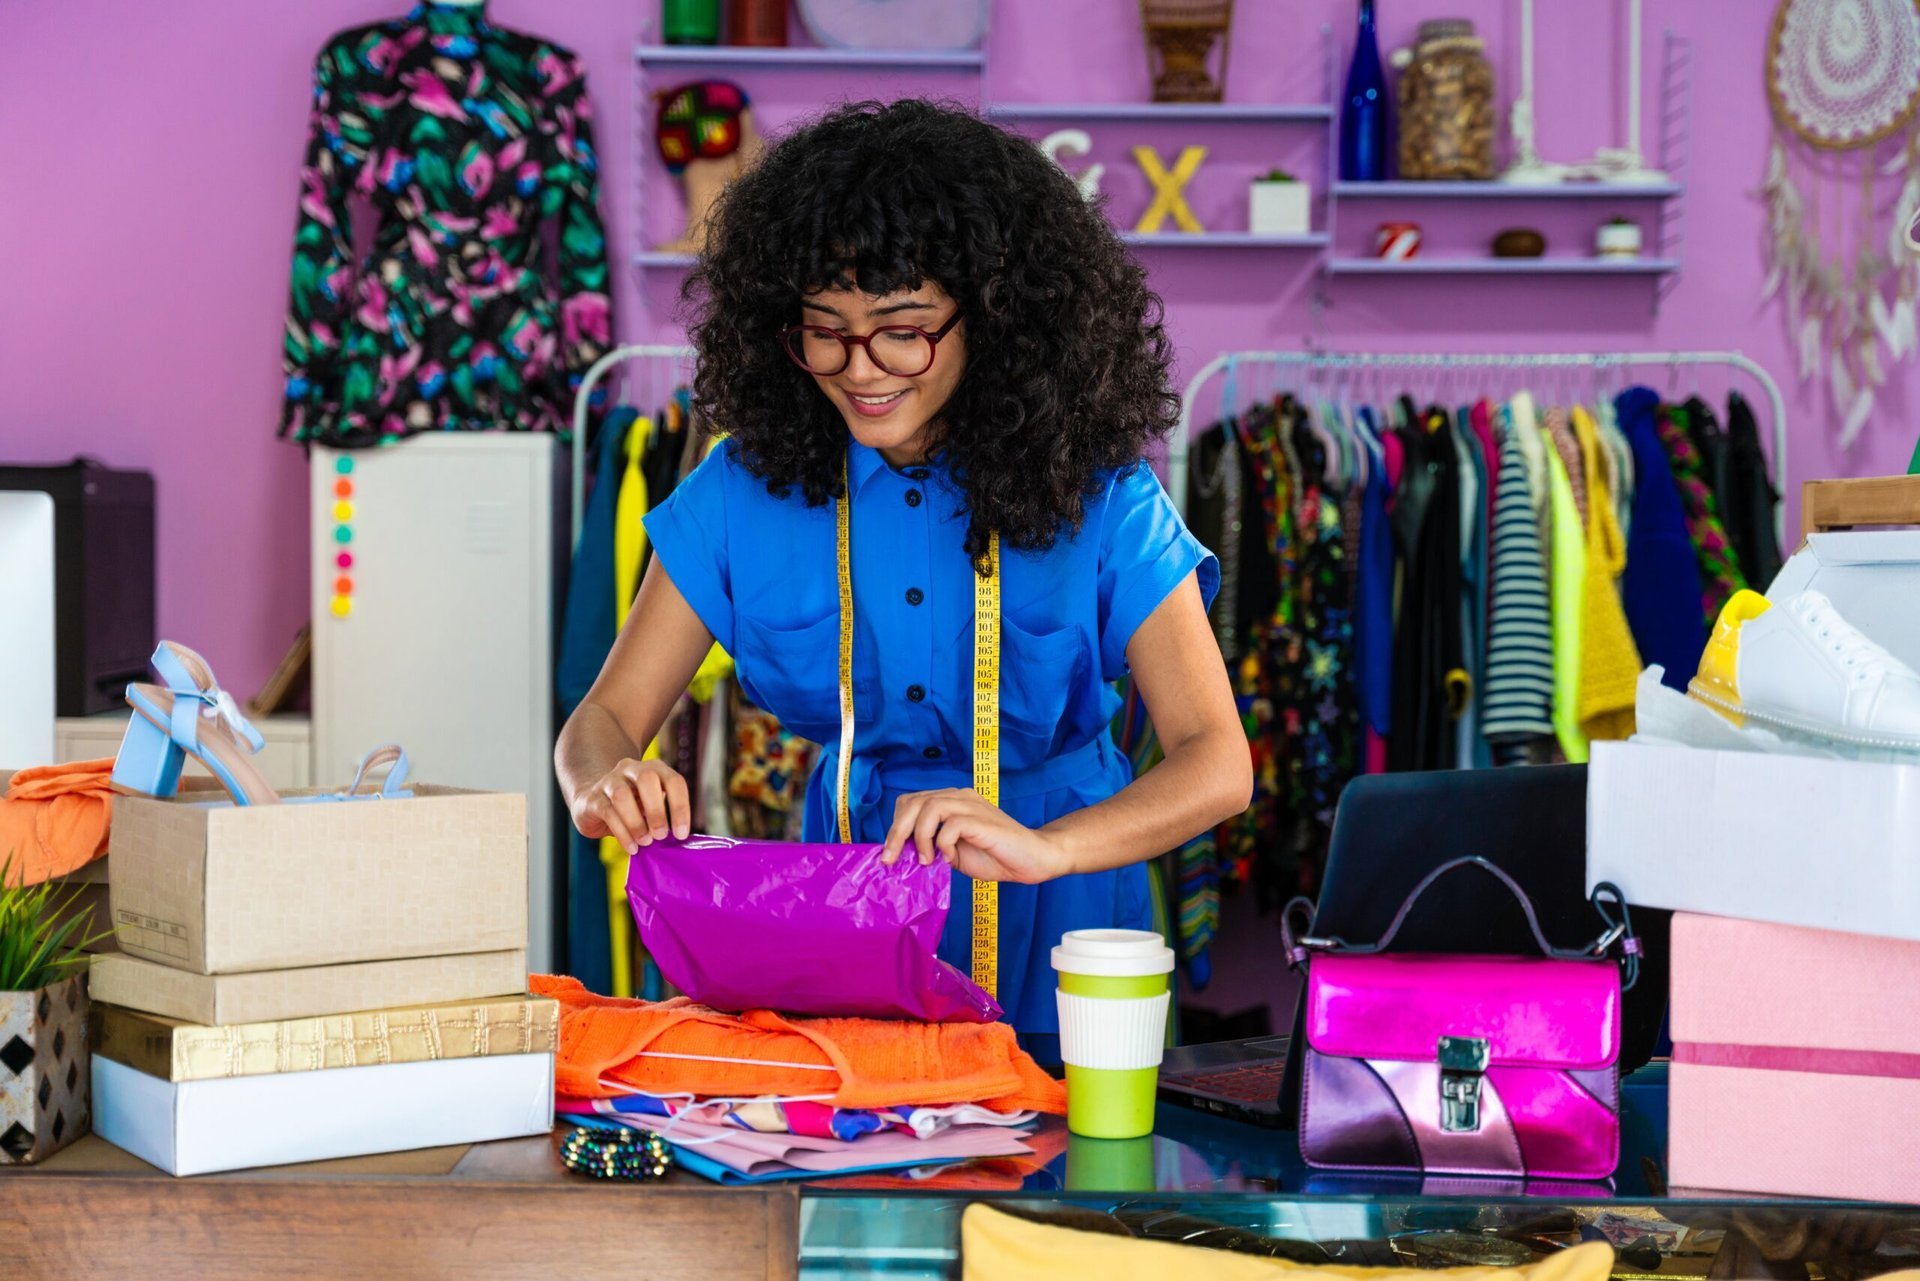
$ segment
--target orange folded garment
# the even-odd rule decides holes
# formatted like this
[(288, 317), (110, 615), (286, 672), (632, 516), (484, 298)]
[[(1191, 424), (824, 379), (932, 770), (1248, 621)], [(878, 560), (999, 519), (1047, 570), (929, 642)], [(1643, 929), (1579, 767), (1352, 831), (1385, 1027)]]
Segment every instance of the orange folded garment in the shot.
[(934, 1105), (981, 1103), (998, 1110), (1030, 1110), (1065, 1115), (1065, 1089), (1018, 1047), (1013, 1030), (1004, 1024), (939, 1024), (847, 1018), (787, 1019), (766, 1010), (730, 1016), (679, 998), (660, 1003), (596, 996), (573, 978), (532, 975), (532, 993), (557, 1000), (562, 1010), (555, 1085), (561, 1094), (609, 1098), (630, 1089), (649, 1093), (725, 1097), (831, 1095), (831, 1103), (842, 1108), (873, 1109), (909, 1104)]
[(13, 775), (6, 795), (0, 799), (0, 861), (11, 855), (11, 879), (28, 886), (72, 872), (106, 853), (113, 793), (110, 786), (113, 758), (23, 769)]

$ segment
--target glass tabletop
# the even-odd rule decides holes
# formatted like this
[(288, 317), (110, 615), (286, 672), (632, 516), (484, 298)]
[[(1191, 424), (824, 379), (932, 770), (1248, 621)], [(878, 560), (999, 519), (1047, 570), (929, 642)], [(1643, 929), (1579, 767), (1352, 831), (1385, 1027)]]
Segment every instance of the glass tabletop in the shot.
[(1666, 1088), (1664, 1069), (1656, 1064), (1622, 1083), (1622, 1160), (1613, 1181), (1599, 1183), (1345, 1174), (1309, 1169), (1300, 1158), (1294, 1132), (1261, 1128), (1163, 1102), (1152, 1137), (1123, 1142), (1083, 1139), (1051, 1118), (1028, 1139), (1033, 1155), (889, 1174), (824, 1180), (802, 1186), (801, 1265), (809, 1281), (864, 1277), (945, 1277), (955, 1274), (962, 1212), (976, 1200), (1050, 1221), (1304, 1261), (1378, 1266), (1526, 1262), (1583, 1240), (1607, 1239), (1620, 1251), (1616, 1275), (1706, 1276), (1715, 1259), (1740, 1265), (1725, 1276), (1866, 1277), (1920, 1264), (1920, 1207), (1803, 1201), (1667, 1187), (1665, 1178)]

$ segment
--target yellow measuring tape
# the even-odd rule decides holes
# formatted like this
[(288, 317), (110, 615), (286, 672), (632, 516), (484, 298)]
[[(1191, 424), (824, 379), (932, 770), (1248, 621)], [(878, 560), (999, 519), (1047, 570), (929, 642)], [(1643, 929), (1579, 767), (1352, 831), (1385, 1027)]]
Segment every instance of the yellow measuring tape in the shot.
[[(990, 535), (985, 574), (975, 573), (975, 636), (973, 674), (973, 790), (990, 804), (999, 804), (999, 684), (1001, 616), (999, 543), (997, 533)], [(848, 799), (855, 719), (852, 696), (853, 680), (853, 615), (850, 558), (850, 519), (851, 489), (843, 457), (843, 498), (836, 501), (838, 586), (840, 619), (838, 671), (841, 724), (836, 804), (840, 841), (853, 841)], [(998, 883), (990, 881), (974, 881), (972, 895), (971, 977), (989, 995), (997, 995), (999, 912)]]

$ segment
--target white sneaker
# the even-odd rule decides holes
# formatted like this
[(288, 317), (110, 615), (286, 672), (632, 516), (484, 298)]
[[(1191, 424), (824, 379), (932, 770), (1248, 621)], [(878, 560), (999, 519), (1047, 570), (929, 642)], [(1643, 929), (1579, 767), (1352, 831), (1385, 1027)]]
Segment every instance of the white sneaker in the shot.
[(1750, 719), (1775, 730), (1821, 742), (1900, 752), (1920, 751), (1920, 675), (1850, 625), (1821, 592), (1806, 591), (1776, 606), (1755, 592), (1740, 591), (1727, 603), (1688, 691), (1738, 724)]

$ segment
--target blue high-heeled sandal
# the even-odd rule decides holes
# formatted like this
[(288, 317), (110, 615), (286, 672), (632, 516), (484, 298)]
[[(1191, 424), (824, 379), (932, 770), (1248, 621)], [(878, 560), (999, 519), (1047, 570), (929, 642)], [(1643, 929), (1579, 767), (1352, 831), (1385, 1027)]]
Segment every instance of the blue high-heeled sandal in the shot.
[[(239, 805), (410, 797), (413, 793), (404, 787), (410, 764), (399, 745), (387, 745), (367, 753), (348, 791), (282, 799), (248, 758), (264, 746), (264, 739), (214, 679), (209, 665), (194, 651), (164, 640), (153, 655), (153, 664), (168, 688), (135, 683), (127, 686), (126, 699), (133, 710), (111, 780), (116, 791), (168, 799), (176, 794), (186, 755), (199, 760)], [(383, 765), (389, 766), (378, 792), (361, 791), (369, 772)]]

